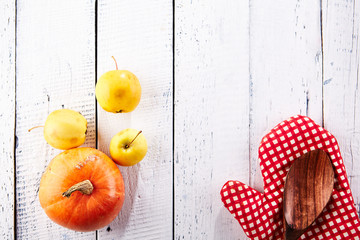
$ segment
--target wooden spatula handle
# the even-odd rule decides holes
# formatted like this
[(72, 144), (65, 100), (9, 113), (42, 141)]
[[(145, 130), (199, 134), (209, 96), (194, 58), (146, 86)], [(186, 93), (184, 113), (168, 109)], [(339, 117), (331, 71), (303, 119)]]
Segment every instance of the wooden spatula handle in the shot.
[(304, 230), (295, 230), (289, 226), (286, 222), (285, 220), (284, 223), (284, 227), (285, 225), (284, 234), (284, 239), (287, 240), (295, 240), (299, 239), (301, 235), (306, 231)]

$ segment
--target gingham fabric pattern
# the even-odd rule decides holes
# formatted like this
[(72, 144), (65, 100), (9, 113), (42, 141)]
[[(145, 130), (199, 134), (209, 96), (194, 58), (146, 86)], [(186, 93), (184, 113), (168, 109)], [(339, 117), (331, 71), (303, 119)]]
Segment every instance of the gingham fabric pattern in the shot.
[(328, 240), (333, 239), (360, 239), (360, 225), (358, 215), (354, 203), (348, 181), (343, 161), (337, 141), (333, 135), (315, 123), (310, 118), (298, 115), (291, 118), (279, 124), (268, 133), (262, 140), (258, 151), (260, 163), (264, 184), (264, 193), (261, 193), (238, 181), (228, 181), (221, 190), (221, 197), (225, 206), (238, 221), (246, 234), (251, 239), (283, 239), (283, 211), (282, 213), (284, 182), (288, 171), (294, 160), (306, 152), (317, 149), (321, 149), (328, 153), (333, 165), (335, 174), (335, 181), (333, 193), (329, 202), (321, 214), (302, 236), (300, 239)]

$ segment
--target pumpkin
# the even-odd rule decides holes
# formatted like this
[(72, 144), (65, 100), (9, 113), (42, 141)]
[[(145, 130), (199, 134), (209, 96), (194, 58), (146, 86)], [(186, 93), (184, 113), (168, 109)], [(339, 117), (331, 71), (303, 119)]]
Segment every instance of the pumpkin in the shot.
[(41, 205), (48, 217), (56, 223), (64, 227), (77, 231), (83, 232), (96, 230), (104, 227), (114, 220), (120, 211), (122, 207), (125, 195), (123, 178), (117, 166), (107, 155), (96, 149), (92, 148), (75, 148), (63, 152), (58, 155), (50, 162), (41, 179), (39, 191), (39, 199)]

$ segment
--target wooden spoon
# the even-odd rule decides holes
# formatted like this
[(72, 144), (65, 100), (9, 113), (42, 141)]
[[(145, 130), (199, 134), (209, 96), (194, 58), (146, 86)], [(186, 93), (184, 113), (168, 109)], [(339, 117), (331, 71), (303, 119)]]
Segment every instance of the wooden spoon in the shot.
[(286, 177), (284, 192), (284, 201), (283, 205), (284, 209), (284, 240), (297, 240), (315, 220), (320, 214), (330, 199), (333, 190), (334, 182), (334, 171), (330, 160), (327, 154), (322, 150), (318, 149), (309, 152), (296, 159), (292, 165)]

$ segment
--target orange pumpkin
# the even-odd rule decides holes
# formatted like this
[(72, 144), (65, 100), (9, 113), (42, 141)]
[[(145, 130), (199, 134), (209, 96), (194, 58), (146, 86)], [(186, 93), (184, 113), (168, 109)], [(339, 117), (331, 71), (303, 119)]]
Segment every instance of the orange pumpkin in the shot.
[(61, 153), (52, 160), (43, 175), (40, 183), (39, 196), (40, 203), (48, 217), (58, 224), (67, 228), (77, 231), (92, 231), (102, 228), (112, 222), (121, 210), (124, 199), (124, 184), (122, 176), (116, 164), (106, 155), (100, 151), (92, 148), (75, 148)]

